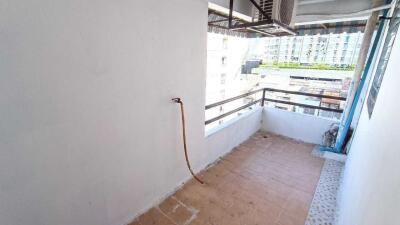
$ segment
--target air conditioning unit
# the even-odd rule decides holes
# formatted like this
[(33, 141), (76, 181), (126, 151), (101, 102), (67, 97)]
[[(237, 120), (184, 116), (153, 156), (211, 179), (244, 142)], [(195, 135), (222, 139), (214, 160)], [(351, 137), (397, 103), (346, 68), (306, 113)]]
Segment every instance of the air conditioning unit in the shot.
[(258, 0), (259, 5), (262, 10), (269, 16), (267, 17), (266, 15), (262, 13), (255, 6), (254, 9), (255, 14), (254, 18), (258, 21), (262, 21), (268, 19), (268, 17), (270, 18), (275, 21), (283, 24), (288, 26), (293, 25), (292, 22), (295, 15), (296, 5), (297, 0)]

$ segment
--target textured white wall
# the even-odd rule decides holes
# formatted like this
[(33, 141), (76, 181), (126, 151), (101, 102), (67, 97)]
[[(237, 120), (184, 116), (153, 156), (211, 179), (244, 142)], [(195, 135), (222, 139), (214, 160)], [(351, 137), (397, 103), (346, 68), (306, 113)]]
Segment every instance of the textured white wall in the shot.
[(322, 144), (322, 137), (325, 131), (327, 131), (332, 123), (338, 122), (339, 121), (299, 113), (268, 107), (264, 107), (263, 116), (262, 126), (262, 130), (270, 132), (288, 137), (299, 140), (309, 143), (318, 144)]
[(339, 212), (338, 225), (345, 225), (351, 224), (358, 225), (389, 225), (400, 224), (400, 170), (399, 166), (400, 158), (400, 149), (399, 145), (400, 129), (399, 110), (398, 99), (400, 95), (400, 90), (398, 86), (400, 82), (399, 72), (400, 67), (398, 63), (400, 59), (400, 32), (398, 32), (382, 84), (371, 119), (369, 119), (366, 105), (364, 105), (360, 119), (345, 167), (344, 177), (339, 196)]
[(39, 225), (120, 225), (129, 221), (137, 214), (148, 208), (190, 177), (185, 164), (182, 147), (178, 106), (169, 102), (172, 96), (181, 96), (186, 103), (189, 153), (196, 171), (206, 165), (208, 152), (204, 150), (204, 108), (206, 61), (207, 0), (136, 1), (114, 0), (67, 0), (19, 1), (5, 0), (0, 3), (0, 210), (0, 223), (10, 225), (30, 224)]

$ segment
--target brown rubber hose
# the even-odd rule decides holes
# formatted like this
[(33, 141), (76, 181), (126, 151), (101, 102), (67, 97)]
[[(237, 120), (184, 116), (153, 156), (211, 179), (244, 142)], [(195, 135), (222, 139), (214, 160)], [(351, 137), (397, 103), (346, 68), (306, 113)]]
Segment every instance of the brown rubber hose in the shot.
[(184, 105), (180, 98), (173, 98), (172, 100), (175, 102), (180, 104), (181, 116), (182, 126), (182, 130), (183, 144), (185, 157), (187, 166), (190, 172), (194, 179), (196, 179), (199, 183), (204, 184), (204, 182), (196, 176), (191, 167), (188, 156), (187, 149), (186, 137), (185, 120), (184, 109)]

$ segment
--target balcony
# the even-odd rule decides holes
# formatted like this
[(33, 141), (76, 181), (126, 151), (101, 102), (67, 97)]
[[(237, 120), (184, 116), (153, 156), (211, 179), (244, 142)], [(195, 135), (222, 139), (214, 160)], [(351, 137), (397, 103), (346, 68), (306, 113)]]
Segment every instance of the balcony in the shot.
[[(323, 159), (312, 154), (315, 144), (320, 144), (323, 133), (337, 120), (283, 110), (273, 107), (268, 103), (276, 103), (302, 107), (331, 112), (341, 113), (343, 109), (335, 109), (269, 98), (270, 93), (280, 93), (341, 101), (347, 100), (342, 97), (284, 90), (264, 88), (205, 106), (206, 111), (241, 99), (245, 103), (234, 109), (205, 121), (205, 125), (215, 123), (219, 125), (207, 131), (205, 148), (209, 151), (208, 159), (215, 162), (202, 171), (198, 176), (207, 183), (201, 186), (196, 180), (191, 180), (161, 203), (136, 219), (131, 225), (163, 224), (248, 224), (303, 224), (308, 220), (314, 219), (308, 213), (319, 181), (324, 163)], [(230, 116), (229, 120), (219, 123), (223, 119)]]
[[(329, 97), (327, 93), (295, 93), (291, 90), (265, 89), (207, 106), (206, 112), (219, 111), (205, 115), (207, 60), (207, 35), (209, 19), (218, 16), (211, 13), (211, 6), (221, 14), (235, 10), (233, 23), (252, 19), (252, 2), (234, 0), (245, 7), (224, 9), (230, 1), (181, 0), (177, 1), (51, 1), (1, 0), (0, 65), (0, 225), (257, 225), (305, 225), (334, 224), (330, 216), (338, 211), (337, 225), (400, 225), (400, 152), (399, 148), (400, 124), (399, 115), (400, 75), (399, 0), (369, 10), (374, 2), (368, 0), (359, 5), (352, 1), (309, 1), (298, 9), (311, 6), (311, 13), (331, 15), (340, 20), (346, 12), (373, 12), (367, 23), (336, 23), (334, 29), (325, 29), (319, 24), (297, 27), (303, 30), (309, 27), (314, 31), (355, 30), (368, 23), (359, 53), (367, 58), (357, 63), (360, 79), (354, 79), (354, 88), (358, 85), (354, 100), (348, 99), (350, 108), (345, 125), (354, 129), (344, 171), (342, 162), (325, 159), (327, 155), (314, 151), (314, 146), (321, 143), (321, 135), (336, 119), (322, 118), (318, 112), (341, 113), (342, 107), (330, 107), (345, 99)], [(186, 139), (183, 140), (181, 106), (170, 100), (177, 97), (185, 102)], [(187, 158), (193, 170), (206, 184), (195, 183), (187, 166)], [(340, 174), (344, 174), (338, 196), (325, 190), (336, 191)], [(223, 30), (219, 28), (214, 31), (237, 36), (238, 29)], [(218, 108), (236, 101), (236, 105), (220, 113)], [(226, 43), (220, 49), (227, 54), (232, 44)], [(216, 73), (218, 77), (222, 74), (233, 75), (229, 70)], [(217, 23), (229, 23), (229, 17)], [(308, 16), (313, 24), (318, 18)], [(205, 121), (210, 128), (205, 134)], [(222, 64), (219, 54), (216, 65)], [(232, 62), (228, 54), (227, 67)], [(272, 42), (280, 43), (276, 36)]]

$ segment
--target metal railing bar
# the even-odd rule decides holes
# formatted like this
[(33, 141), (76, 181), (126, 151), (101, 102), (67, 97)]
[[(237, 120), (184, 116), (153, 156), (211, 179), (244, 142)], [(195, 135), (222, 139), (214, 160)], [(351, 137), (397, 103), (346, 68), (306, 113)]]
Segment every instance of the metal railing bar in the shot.
[(344, 101), (348, 98), (345, 97), (333, 96), (317, 94), (302, 92), (293, 91), (283, 90), (271, 88), (266, 88), (263, 90), (271, 92), (278, 92), (290, 94), (301, 95), (315, 97), (323, 98), (332, 99), (343, 101)]
[(298, 106), (309, 108), (318, 109), (327, 111), (331, 111), (341, 113), (343, 113), (343, 109), (335, 109), (326, 107), (316, 106), (304, 104), (298, 103), (287, 101), (277, 100), (275, 99), (265, 98), (264, 101), (274, 102), (279, 103)]
[(259, 103), (262, 99), (261, 99), (254, 101), (245, 105), (230, 111), (213, 118), (206, 121), (205, 120), (205, 125), (206, 125), (219, 120), (227, 116), (239, 111), (247, 108), (255, 104)]
[(284, 90), (271, 88), (262, 88), (264, 89), (259, 89), (221, 101), (214, 103), (205, 106), (205, 110), (231, 102), (257, 93), (261, 91), (263, 92), (262, 98), (258, 100), (254, 101), (235, 109), (208, 120), (204, 122), (206, 125), (219, 120), (227, 116), (261, 102), (261, 106), (264, 106), (264, 102), (266, 101), (297, 106), (308, 108), (316, 109), (340, 113), (343, 113), (343, 109), (335, 109), (326, 107), (309, 105), (305, 104), (288, 101), (272, 99), (270, 98), (266, 98), (265, 95), (266, 92), (278, 92), (297, 95), (301, 95), (322, 98), (333, 99), (343, 101), (347, 99), (344, 97), (332, 96), (317, 94), (302, 92)]
[(262, 108), (263, 107), (265, 102), (265, 97), (266, 91), (264, 87), (262, 97), (261, 101), (262, 99), (261, 104)]
[(342, 101), (346, 101), (346, 97), (333, 96), (317, 94), (302, 92), (293, 91), (285, 90), (270, 88), (263, 88), (265, 89), (260, 89), (253, 91), (240, 95), (230, 98), (214, 103), (210, 104), (206, 106), (205, 107), (206, 110), (221, 105), (225, 104), (230, 102), (250, 95), (255, 94), (261, 91), (276, 92), (278, 92), (290, 94), (308, 96), (322, 98), (338, 100)]
[(263, 91), (263, 89), (259, 89), (254, 91), (253, 91), (237, 96), (227, 99), (214, 103), (207, 105), (205, 107), (206, 110), (220, 105), (228, 103), (232, 101), (237, 100), (244, 97), (257, 93), (261, 91)]

